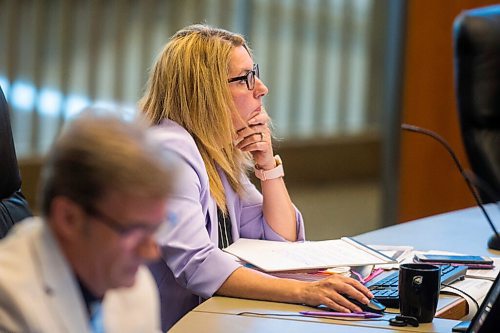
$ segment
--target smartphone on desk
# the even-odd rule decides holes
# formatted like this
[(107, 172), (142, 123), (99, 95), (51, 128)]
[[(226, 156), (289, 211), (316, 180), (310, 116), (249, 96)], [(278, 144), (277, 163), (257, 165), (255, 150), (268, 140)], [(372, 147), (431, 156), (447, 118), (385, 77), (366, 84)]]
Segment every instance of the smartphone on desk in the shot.
[(453, 264), (476, 265), (492, 265), (494, 261), (490, 258), (485, 256), (465, 255), (448, 255), (426, 254), (415, 254), (415, 260), (419, 262), (426, 263), (446, 263)]

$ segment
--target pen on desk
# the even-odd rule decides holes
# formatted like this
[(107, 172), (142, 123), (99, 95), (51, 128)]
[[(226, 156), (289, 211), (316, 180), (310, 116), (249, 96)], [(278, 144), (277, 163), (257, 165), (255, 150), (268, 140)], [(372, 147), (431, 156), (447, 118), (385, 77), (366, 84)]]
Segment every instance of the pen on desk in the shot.
[(317, 311), (302, 311), (298, 313), (302, 314), (300, 315), (311, 316), (316, 316), (333, 317), (354, 318), (362, 318), (366, 319), (375, 318), (379, 318), (383, 316), (383, 315), (375, 313), (365, 312), (359, 312), (347, 313), (339, 312)]

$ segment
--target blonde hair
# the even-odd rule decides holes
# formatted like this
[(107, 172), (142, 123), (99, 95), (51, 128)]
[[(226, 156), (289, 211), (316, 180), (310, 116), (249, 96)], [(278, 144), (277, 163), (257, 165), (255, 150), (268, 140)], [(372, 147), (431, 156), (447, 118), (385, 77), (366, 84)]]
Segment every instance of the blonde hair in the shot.
[(146, 91), (140, 102), (140, 108), (152, 124), (158, 124), (164, 119), (170, 119), (182, 126), (193, 136), (202, 157), (208, 173), (211, 193), (220, 209), (226, 213), (226, 200), (221, 179), (217, 171), (218, 166), (225, 173), (232, 188), (239, 193), (242, 191), (241, 178), (251, 164), (251, 156), (233, 147), (233, 138), (235, 131), (232, 120), (232, 116), (239, 116), (228, 87), (228, 74), (231, 51), (236, 47), (243, 46), (252, 55), (242, 35), (204, 25), (191, 25), (177, 32), (166, 45), (158, 57), (150, 75)]

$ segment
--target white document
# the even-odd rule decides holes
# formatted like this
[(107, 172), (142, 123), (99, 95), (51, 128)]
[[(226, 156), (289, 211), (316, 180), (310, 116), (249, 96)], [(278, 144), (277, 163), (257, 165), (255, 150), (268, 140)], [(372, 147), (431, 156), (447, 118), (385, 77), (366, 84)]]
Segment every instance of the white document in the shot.
[(442, 288), (441, 292), (454, 294), (462, 297), (467, 301), (470, 312), (466, 319), (470, 320), (471, 315), (472, 315), (478, 310), (474, 302), (469, 298), (471, 297), (475, 299), (480, 305), (494, 282), (484, 279), (471, 279), (467, 278), (461, 281), (456, 281), (451, 285), (455, 288), (446, 287)]
[(380, 252), (398, 262), (394, 264), (386, 264), (376, 265), (375, 268), (381, 268), (385, 270), (399, 269), (399, 265), (404, 262), (408, 258), (413, 258), (413, 247), (409, 246), (402, 246), (380, 245), (369, 245), (369, 247)]
[(489, 280), (494, 281), (500, 272), (500, 257), (491, 257), (491, 258), (494, 262), (494, 268), (492, 269), (473, 269), (469, 268), (466, 273), (466, 277), (482, 279), (486, 279)]
[(460, 295), (465, 298), (468, 298), (464, 293), (460, 292), (463, 291), (478, 301), (484, 298), (492, 285), (492, 281), (485, 280), (479, 279), (470, 279), (466, 278), (465, 280), (459, 281), (454, 282), (451, 286), (455, 288), (444, 287), (440, 290), (443, 292)]
[(284, 242), (241, 238), (228, 247), (223, 250), (232, 254), (266, 272), (320, 269), (342, 266), (359, 266), (379, 264), (395, 263), (396, 261), (348, 237), (335, 240), (296, 242)]

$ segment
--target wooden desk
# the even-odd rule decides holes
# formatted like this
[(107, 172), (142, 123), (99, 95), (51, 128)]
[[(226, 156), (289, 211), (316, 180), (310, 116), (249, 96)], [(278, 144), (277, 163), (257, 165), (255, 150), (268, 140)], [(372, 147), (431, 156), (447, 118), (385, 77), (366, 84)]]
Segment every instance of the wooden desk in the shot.
[[(254, 317), (244, 316), (237, 316), (228, 314), (210, 313), (192, 311), (182, 318), (169, 332), (175, 333), (208, 332), (252, 333), (260, 332), (273, 333), (305, 333), (309, 332), (324, 333), (372, 333), (375, 329), (366, 327), (339, 325), (333, 325), (326, 323), (316, 323), (295, 321), (270, 318), (260, 318), (256, 321)], [(389, 329), (383, 332), (403, 332)]]
[[(456, 325), (459, 321), (435, 318), (432, 323), (422, 324), (417, 328), (411, 327), (396, 328), (388, 325), (387, 321), (361, 321), (300, 317), (290, 317), (276, 316), (271, 314), (295, 314), (299, 311), (311, 308), (299, 305), (221, 297), (213, 297), (197, 307), (183, 318), (172, 328), (171, 332), (228, 332), (236, 333), (259, 332), (348, 332), (451, 332), (451, 328)], [(410, 245), (419, 250), (444, 250), (471, 254), (500, 256), (500, 251), (488, 251), (486, 243), (493, 232), (477, 207), (434, 216), (385, 228), (357, 236), (356, 239), (367, 244)], [(439, 302), (447, 302), (448, 310), (464, 304), (463, 300), (457, 302), (452, 296), (442, 296)], [(500, 213), (495, 205), (486, 205), (493, 221), (500, 221)], [(238, 314), (243, 312), (253, 312), (265, 315)], [(387, 314), (383, 319), (391, 318)]]
[[(460, 320), (469, 314), (469, 307), (467, 301), (463, 298), (457, 295), (441, 294), (439, 298), (438, 305), (435, 317), (439, 318), (448, 319)], [(448, 302), (444, 304), (443, 300), (447, 300)]]
[[(375, 332), (451, 332), (451, 328), (456, 325), (458, 321), (435, 318), (432, 323), (422, 324), (417, 328), (409, 326), (400, 328), (389, 326), (387, 320), (394, 315), (387, 315), (379, 320), (344, 320), (325, 318), (317, 318), (298, 316), (298, 312), (312, 309), (309, 307), (300, 305), (222, 297), (212, 297), (196, 308), (178, 322), (169, 332), (225, 332), (238, 333), (261, 332), (274, 332), (279, 333), (298, 332), (302, 333), (307, 332)], [(285, 315), (297, 315), (297, 316), (278, 316)]]
[[(368, 244), (401, 245), (410, 245), (419, 250), (442, 250), (474, 255), (500, 256), (500, 251), (491, 250), (487, 248), (487, 240), (494, 234), (478, 206), (446, 213), (388, 227), (363, 234), (353, 237), (358, 241)], [(437, 317), (452, 319), (460, 319), (469, 313), (468, 305), (465, 299), (459, 298), (454, 302), (436, 313)], [(484, 206), (496, 227), (500, 229), (500, 211), (496, 205), (491, 204)]]

